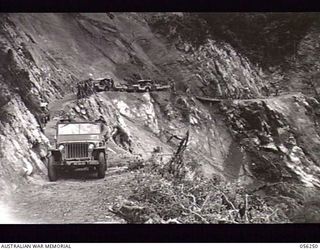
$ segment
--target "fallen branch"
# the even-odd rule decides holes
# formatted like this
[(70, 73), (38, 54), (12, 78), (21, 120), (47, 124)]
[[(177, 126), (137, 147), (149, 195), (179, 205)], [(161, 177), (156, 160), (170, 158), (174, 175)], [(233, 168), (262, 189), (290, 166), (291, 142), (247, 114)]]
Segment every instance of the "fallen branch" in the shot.
[(233, 203), (229, 200), (227, 196), (221, 191), (221, 193), (223, 196), (225, 200), (225, 202), (227, 202), (230, 207), (232, 207), (233, 210), (237, 210)]
[(209, 199), (211, 195), (211, 192), (209, 192), (209, 193), (206, 197), (202, 205), (201, 204), (200, 213), (202, 211)]
[(245, 220), (248, 224), (249, 223), (248, 214), (247, 216), (248, 206), (248, 194), (245, 194), (245, 213), (244, 211)]
[(176, 219), (169, 219), (166, 221), (161, 222), (164, 224), (182, 224), (179, 220), (175, 218)]
[(270, 221), (270, 217), (274, 215), (279, 209), (277, 208), (274, 212), (267, 216), (267, 221)]
[(209, 222), (202, 216), (198, 213), (194, 211), (189, 208), (186, 208), (183, 204), (179, 203), (179, 204), (182, 208), (190, 213), (194, 214), (195, 215), (202, 220), (203, 223), (209, 224)]

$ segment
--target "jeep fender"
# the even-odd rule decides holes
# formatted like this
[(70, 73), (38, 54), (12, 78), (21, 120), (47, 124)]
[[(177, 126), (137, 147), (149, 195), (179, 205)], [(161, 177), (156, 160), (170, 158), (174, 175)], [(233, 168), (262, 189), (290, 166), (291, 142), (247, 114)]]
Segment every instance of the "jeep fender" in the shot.
[(102, 152), (106, 153), (106, 147), (97, 147), (93, 149), (93, 152)]
[(92, 153), (95, 158), (98, 157), (99, 153), (101, 152), (105, 153), (106, 158), (107, 158), (107, 154), (106, 149), (105, 147), (97, 147), (95, 148), (94, 148)]
[(59, 160), (61, 157), (61, 152), (57, 149), (48, 149), (47, 158), (49, 158), (52, 154), (53, 156), (56, 160)]

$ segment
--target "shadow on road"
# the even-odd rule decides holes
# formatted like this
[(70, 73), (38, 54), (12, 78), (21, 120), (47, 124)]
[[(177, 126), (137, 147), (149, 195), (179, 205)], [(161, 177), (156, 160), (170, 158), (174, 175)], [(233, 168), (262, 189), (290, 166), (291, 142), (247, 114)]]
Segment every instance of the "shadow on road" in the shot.
[(60, 171), (59, 174), (59, 179), (66, 180), (102, 180), (97, 177), (97, 172), (95, 171), (91, 171), (84, 169), (80, 169), (82, 170), (78, 170)]
[[(69, 170), (65, 171), (61, 170), (59, 173), (59, 179), (62, 180), (104, 180), (97, 177), (97, 172), (95, 171), (90, 171), (86, 169), (76, 169), (74, 170)], [(106, 177), (112, 176), (119, 175), (124, 172), (127, 171), (127, 167), (116, 167), (114, 168), (109, 168), (106, 172)]]

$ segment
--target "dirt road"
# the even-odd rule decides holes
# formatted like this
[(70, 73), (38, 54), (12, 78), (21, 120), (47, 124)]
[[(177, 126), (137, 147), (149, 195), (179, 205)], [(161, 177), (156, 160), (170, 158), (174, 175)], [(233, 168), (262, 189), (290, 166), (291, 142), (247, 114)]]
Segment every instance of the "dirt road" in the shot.
[(124, 223), (124, 221), (111, 213), (108, 209), (115, 202), (120, 195), (125, 198), (130, 195), (130, 189), (128, 184), (133, 179), (134, 175), (123, 168), (115, 168), (107, 170), (105, 179), (96, 179), (96, 173), (88, 174), (88, 171), (76, 171), (72, 173), (66, 173), (56, 182), (52, 182), (40, 180), (32, 183), (12, 195), (10, 204), (10, 216), (15, 218), (15, 223), (48, 223), (52, 224), (59, 223)]

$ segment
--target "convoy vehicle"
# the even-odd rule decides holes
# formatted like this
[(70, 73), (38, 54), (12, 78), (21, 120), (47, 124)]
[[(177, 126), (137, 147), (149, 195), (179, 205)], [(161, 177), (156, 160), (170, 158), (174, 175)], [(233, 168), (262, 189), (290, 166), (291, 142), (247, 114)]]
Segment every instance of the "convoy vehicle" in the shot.
[(151, 80), (138, 80), (137, 83), (133, 84), (132, 87), (134, 91), (139, 92), (148, 92), (152, 90), (153, 90), (153, 86), (154, 82)]
[(114, 87), (114, 80), (111, 78), (102, 78), (94, 80), (93, 79), (93, 83), (94, 85), (95, 91), (99, 92), (112, 90)]
[(133, 84), (132, 87), (136, 92), (143, 92), (158, 91), (162, 91), (170, 89), (172, 87), (169, 85), (165, 85), (155, 81), (151, 80), (140, 80), (136, 82), (138, 83)]
[(56, 136), (54, 148), (50, 148), (48, 154), (48, 176), (50, 181), (56, 181), (58, 178), (59, 170), (66, 170), (80, 168), (89, 168), (89, 170), (96, 170), (97, 172), (98, 178), (104, 178), (107, 167), (107, 157), (106, 144), (103, 132), (103, 122), (78, 122), (65, 120), (63, 121), (59, 121), (56, 126)]
[(166, 85), (157, 83), (155, 83), (152, 90), (160, 91), (164, 91), (172, 88), (171, 87), (170, 85)]
[(132, 86), (126, 84), (120, 83), (116, 84), (114, 84), (113, 90), (123, 92), (133, 92), (134, 90)]

